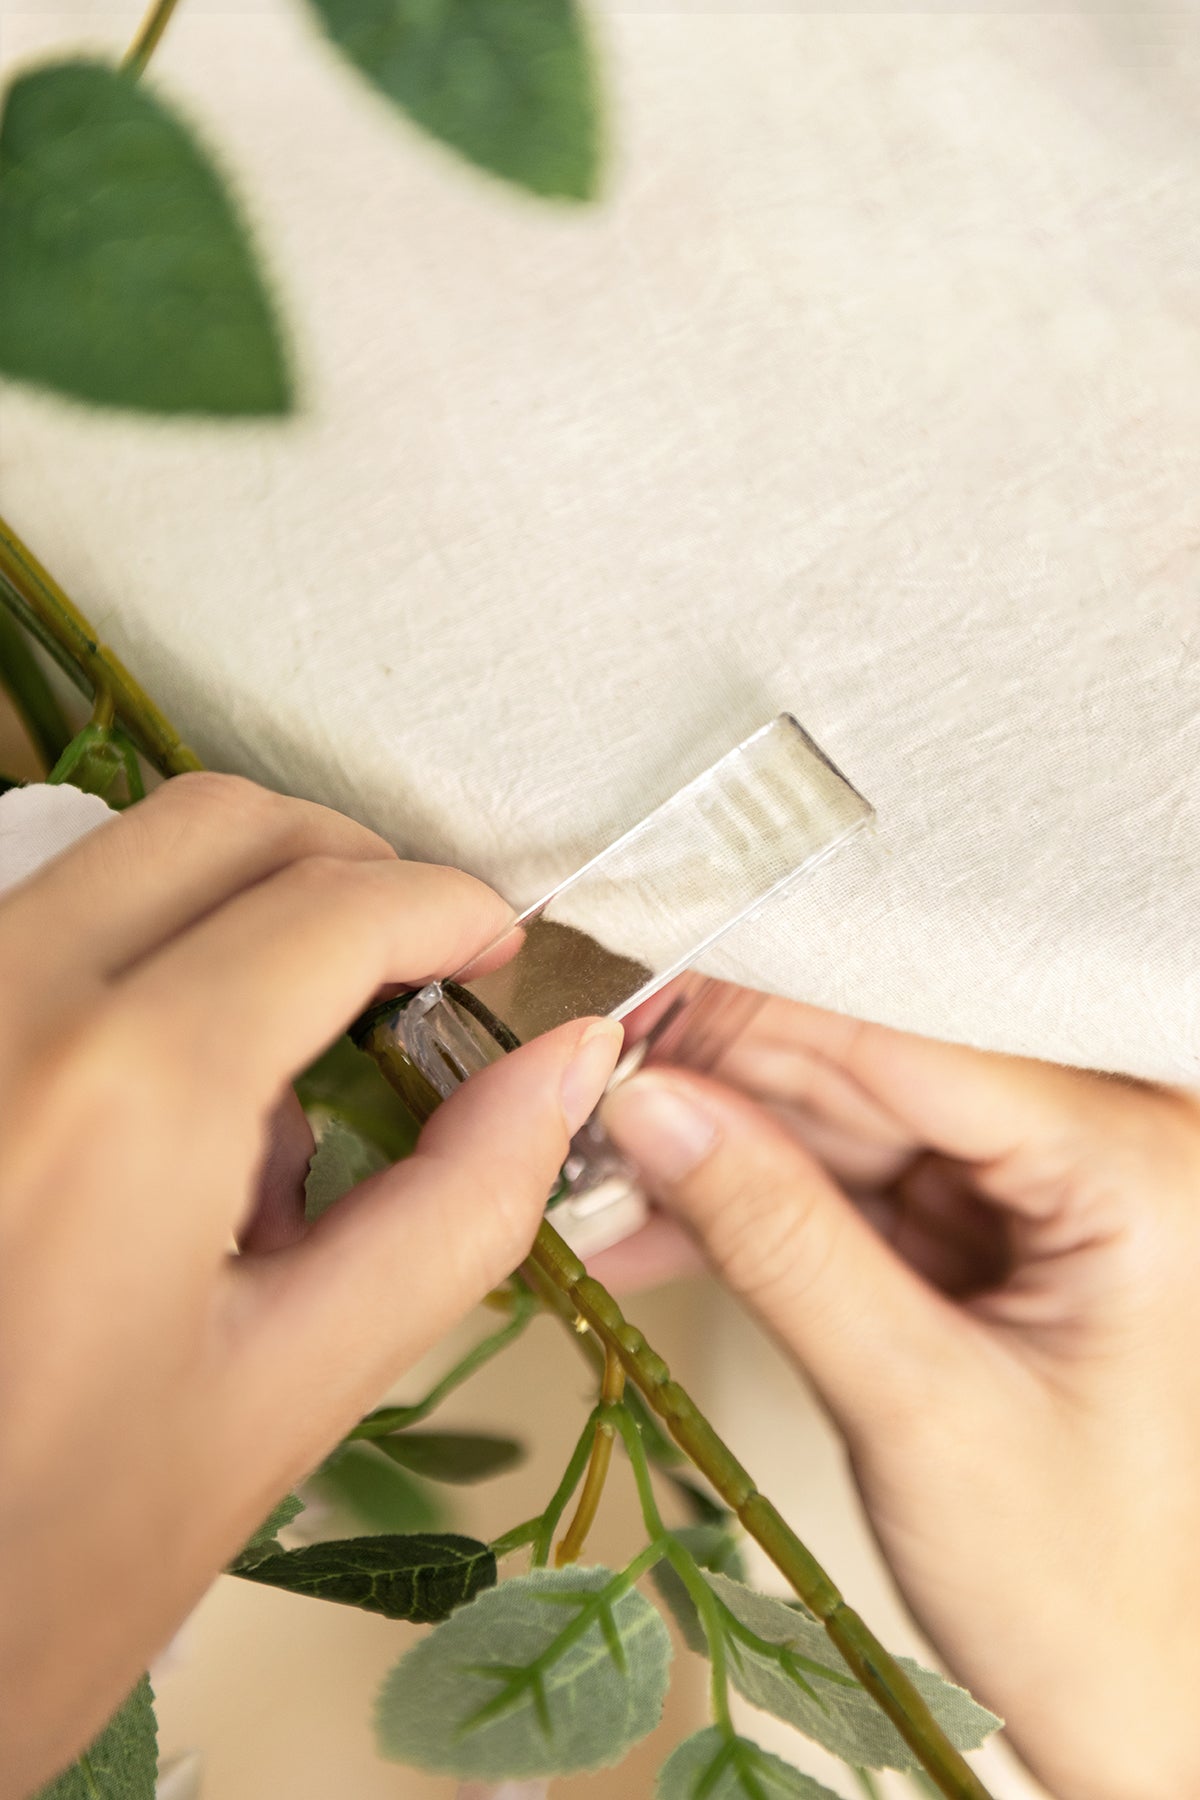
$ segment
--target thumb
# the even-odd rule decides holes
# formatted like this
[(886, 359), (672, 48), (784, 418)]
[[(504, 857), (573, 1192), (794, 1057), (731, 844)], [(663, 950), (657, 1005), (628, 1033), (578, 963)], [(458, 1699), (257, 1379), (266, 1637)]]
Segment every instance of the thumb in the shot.
[(960, 1315), (896, 1256), (811, 1156), (759, 1107), (717, 1084), (675, 1070), (642, 1073), (615, 1088), (604, 1101), (601, 1118), (618, 1146), (634, 1162), (657, 1200), (695, 1233), (714, 1268), (803, 1366), (829, 1409), (850, 1439), (893, 1415), (898, 1398), (922, 1391), (967, 1327)]
[[(519, 1049), (464, 1084), (428, 1121), (412, 1157), (368, 1179), (327, 1212), (301, 1242), (267, 1257), (237, 1260), (229, 1274), (250, 1284), (256, 1372), (263, 1391), (287, 1392), (298, 1384), (311, 1400), (312, 1454), (323, 1453), (332, 1438), (509, 1273), (527, 1254), (571, 1137), (593, 1109), (620, 1053), (623, 1032), (612, 1020), (590, 1020), (565, 1025)], [(256, 1385), (244, 1360), (244, 1385)]]

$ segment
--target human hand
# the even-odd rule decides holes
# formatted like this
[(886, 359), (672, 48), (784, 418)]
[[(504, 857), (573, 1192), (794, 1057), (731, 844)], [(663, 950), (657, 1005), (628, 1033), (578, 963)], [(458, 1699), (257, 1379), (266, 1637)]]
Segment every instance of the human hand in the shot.
[(1183, 1093), (935, 1043), (772, 999), (723, 1062), (720, 1083), (672, 1070), (643, 1072), (608, 1096), (602, 1114), (614, 1138), (640, 1167), (664, 1211), (637, 1237), (594, 1260), (599, 1278), (626, 1287), (680, 1265), (679, 1224), (806, 1372), (845, 1437), (871, 1522), (912, 1610), (953, 1671), (1009, 1722), (1009, 1737), (1058, 1800), (1180, 1800), (1200, 1794), (1200, 1369), (1200, 1103)]
[(0, 902), (0, 1775), (4, 1800), (25, 1794), (83, 1747), (206, 1586), (283, 1495), (412, 1362), (524, 1257), (571, 1135), (596, 1101), (620, 1049), (619, 1027), (581, 1020), (545, 1036), (479, 1076), (438, 1110), (409, 1162), (371, 1178), (305, 1234), (300, 1189), (311, 1143), (287, 1084), (379, 990), (450, 972), (497, 935), (511, 915), (495, 894), (461, 873), (400, 862), (383, 840), (337, 814), (224, 777), (184, 776), (97, 831)]

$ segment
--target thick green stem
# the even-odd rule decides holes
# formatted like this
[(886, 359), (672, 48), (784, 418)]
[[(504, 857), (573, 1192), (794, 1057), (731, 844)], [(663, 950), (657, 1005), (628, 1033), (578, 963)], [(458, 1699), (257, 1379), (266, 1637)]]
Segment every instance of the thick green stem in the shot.
[(9, 525), (0, 518), (0, 601), (49, 651), (83, 691), (98, 699), (109, 698), (116, 717), (145, 758), (165, 776), (199, 769), (203, 766), (113, 652), (99, 642), (93, 628)]
[(534, 1266), (565, 1295), (606, 1347), (616, 1350), (628, 1375), (673, 1436), (820, 1621), (856, 1677), (875, 1700), (948, 1800), (990, 1800), (986, 1788), (946, 1737), (913, 1683), (848, 1604), (815, 1558), (774, 1507), (755, 1487), (750, 1477), (638, 1329), (625, 1319), (619, 1306), (548, 1223), (543, 1220), (530, 1259)]
[(0, 609), (0, 685), (8, 694), (45, 769), (53, 769), (73, 735), (71, 726), (29, 643), (27, 635), (5, 610)]
[(136, 78), (141, 75), (163, 35), (178, 4), (178, 0), (153, 0), (122, 63), (122, 67)]

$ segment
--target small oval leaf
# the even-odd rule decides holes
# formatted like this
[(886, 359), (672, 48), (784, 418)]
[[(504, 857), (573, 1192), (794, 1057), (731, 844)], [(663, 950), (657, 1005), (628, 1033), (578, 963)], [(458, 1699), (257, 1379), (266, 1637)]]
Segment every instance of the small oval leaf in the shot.
[(516, 1440), (498, 1435), (478, 1433), (426, 1432), (414, 1430), (372, 1440), (374, 1447), (384, 1452), (397, 1464), (415, 1474), (436, 1481), (453, 1484), (470, 1484), (497, 1474), (518, 1464), (524, 1456), (523, 1446)]
[[(791, 1724), (820, 1745), (850, 1763), (871, 1768), (915, 1769), (919, 1760), (869, 1694), (856, 1681), (820, 1623), (804, 1609), (756, 1592), (724, 1575), (705, 1572), (705, 1581), (734, 1618), (762, 1642), (759, 1650), (739, 1637), (728, 1664), (732, 1682), (751, 1703)], [(898, 1659), (952, 1743), (960, 1750), (975, 1749), (1002, 1723), (964, 1690), (908, 1658)], [(793, 1668), (777, 1654), (780, 1649), (792, 1652)]]
[(184, 124), (147, 87), (101, 63), (75, 61), (47, 66), (18, 77), (8, 92), (0, 132), (0, 371), (91, 402), (169, 413), (256, 415), (284, 413), (291, 407), (290, 381), (275, 317), (245, 229), (212, 166)]
[(486, 1592), (409, 1652), (386, 1679), (376, 1709), (377, 1740), (382, 1755), (430, 1771), (493, 1780), (590, 1770), (614, 1764), (658, 1723), (666, 1692), (671, 1646), (666, 1628), (654, 1607), (634, 1589), (606, 1599), (617, 1578), (608, 1568), (571, 1568), (555, 1571), (540, 1569)]
[(354, 1442), (339, 1448), (304, 1484), (306, 1504), (312, 1507), (306, 1534), (317, 1541), (371, 1534), (405, 1534), (438, 1532), (446, 1522), (446, 1512), (436, 1492), (378, 1453), (374, 1443)]
[(683, 1740), (659, 1773), (654, 1800), (695, 1800), (699, 1794), (706, 1800), (840, 1800), (839, 1796), (825, 1786), (744, 1737), (730, 1737), (716, 1725)]
[(426, 0), (312, 0), (330, 38), (374, 85), (419, 125), (477, 165), (541, 195), (586, 200), (597, 190), (599, 160), (598, 102), (592, 60), (579, 5), (570, 0)]
[(496, 1582), (496, 1560), (487, 1545), (457, 1534), (411, 1534), (400, 1536), (384, 1535), (335, 1540), (271, 1554), (234, 1570), (245, 1578), (298, 1593), (424, 1624), (440, 1622)]

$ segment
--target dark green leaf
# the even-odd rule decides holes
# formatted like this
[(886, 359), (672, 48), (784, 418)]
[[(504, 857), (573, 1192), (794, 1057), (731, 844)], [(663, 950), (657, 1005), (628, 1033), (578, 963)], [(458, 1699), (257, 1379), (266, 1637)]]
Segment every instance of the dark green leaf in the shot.
[(355, 1536), (365, 1532), (402, 1534), (438, 1531), (445, 1522), (445, 1512), (436, 1493), (382, 1456), (373, 1444), (359, 1442), (339, 1450), (304, 1484), (306, 1496), (328, 1508), (330, 1516), (318, 1515), (322, 1538)]
[(607, 1568), (571, 1568), (554, 1571), (541, 1568), (484, 1593), (408, 1653), (386, 1679), (377, 1707), (377, 1735), (381, 1753), (400, 1762), (440, 1772), (483, 1779), (518, 1778), (597, 1768), (619, 1762), (629, 1748), (657, 1725), (666, 1691), (671, 1642), (658, 1612), (634, 1589), (609, 1598), (616, 1576)]
[(149, 1677), (143, 1676), (126, 1702), (84, 1754), (40, 1794), (37, 1800), (154, 1800), (157, 1766), (157, 1742), (153, 1698)]
[(695, 1800), (701, 1793), (705, 1800), (840, 1800), (830, 1789), (743, 1737), (730, 1737), (715, 1725), (682, 1741), (659, 1774), (655, 1800)]
[(593, 64), (579, 6), (569, 0), (312, 0), (331, 38), (365, 75), (420, 126), (480, 166), (539, 194), (577, 199), (592, 197), (598, 181), (599, 149), (598, 102)]
[[(758, 1645), (736, 1635), (729, 1663), (731, 1681), (749, 1701), (784, 1720), (847, 1762), (873, 1768), (913, 1769), (918, 1759), (866, 1691), (857, 1683), (820, 1623), (803, 1609), (756, 1592), (720, 1574), (706, 1573), (705, 1578), (715, 1595)], [(960, 1749), (974, 1749), (1001, 1724), (959, 1687), (905, 1657), (898, 1659), (951, 1741)]]
[(248, 1541), (231, 1566), (232, 1572), (240, 1572), (269, 1555), (283, 1550), (277, 1534), (293, 1521), (304, 1509), (304, 1502), (293, 1494), (288, 1494), (281, 1500), (268, 1517)]
[(89, 401), (170, 413), (279, 414), (291, 407), (289, 379), (273, 311), (244, 228), (212, 167), (186, 127), (149, 89), (105, 64), (78, 61), (47, 66), (17, 78), (7, 96), (0, 133), (0, 371)]
[(419, 1126), (372, 1058), (353, 1044), (349, 1037), (341, 1037), (297, 1080), (296, 1088), (303, 1105), (310, 1112), (333, 1115), (379, 1151), (388, 1163), (409, 1155), (416, 1141)]
[(245, 1578), (303, 1594), (418, 1623), (437, 1623), (496, 1582), (496, 1560), (486, 1545), (456, 1534), (432, 1535), (414, 1534), (369, 1536), (331, 1541), (273, 1554), (235, 1571)]
[(524, 1456), (523, 1446), (516, 1440), (498, 1435), (413, 1431), (372, 1440), (374, 1447), (388, 1455), (397, 1464), (415, 1474), (437, 1481), (454, 1484), (470, 1484), (490, 1477), (518, 1464)]

